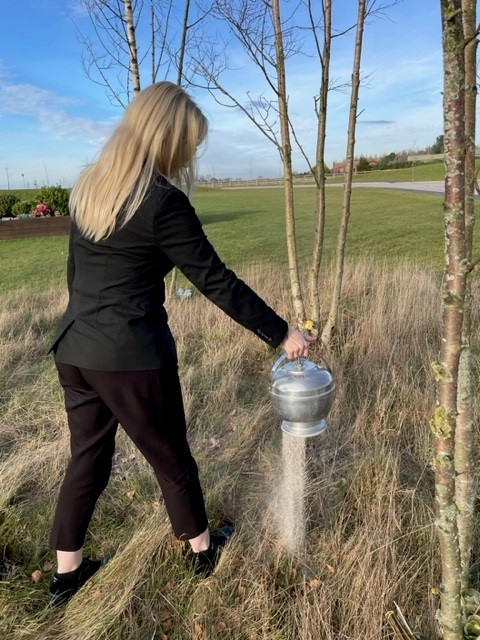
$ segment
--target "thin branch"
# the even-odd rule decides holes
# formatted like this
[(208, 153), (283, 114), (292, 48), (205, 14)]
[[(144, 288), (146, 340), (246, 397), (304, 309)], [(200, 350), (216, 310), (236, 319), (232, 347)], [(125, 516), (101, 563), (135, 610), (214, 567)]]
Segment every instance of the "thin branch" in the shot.
[(468, 273), (472, 272), (480, 262), (480, 257), (474, 261), (468, 265), (467, 264), (466, 271)]

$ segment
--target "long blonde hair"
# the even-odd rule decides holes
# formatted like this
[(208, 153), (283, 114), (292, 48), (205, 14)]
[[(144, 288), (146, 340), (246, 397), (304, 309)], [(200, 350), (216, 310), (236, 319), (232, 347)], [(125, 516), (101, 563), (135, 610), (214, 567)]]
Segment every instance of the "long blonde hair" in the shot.
[(127, 109), (121, 122), (105, 145), (98, 160), (86, 168), (81, 174), (72, 190), (70, 197), (70, 212), (77, 225), (88, 238), (97, 241), (110, 235), (116, 229), (118, 216), (122, 212), (121, 225), (126, 224), (133, 216), (144, 198), (155, 171), (171, 181), (184, 185), (187, 191), (192, 187), (195, 175), (195, 151), (206, 137), (208, 129), (207, 120), (199, 108), (183, 89), (167, 81), (153, 84), (138, 94)]

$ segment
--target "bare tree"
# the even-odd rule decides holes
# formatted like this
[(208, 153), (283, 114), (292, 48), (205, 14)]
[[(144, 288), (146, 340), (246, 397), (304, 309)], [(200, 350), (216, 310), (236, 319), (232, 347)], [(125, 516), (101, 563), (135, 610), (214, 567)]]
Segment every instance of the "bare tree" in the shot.
[(354, 153), (360, 78), (361, 59), (363, 40), (365, 18), (367, 10), (367, 0), (358, 0), (358, 14), (357, 19), (353, 67), (348, 130), (346, 161), (346, 171), (344, 185), (341, 224), (337, 245), (335, 281), (333, 294), (327, 321), (321, 335), (321, 339), (324, 344), (328, 344), (331, 340), (332, 332), (336, 324), (343, 280), (346, 241), (351, 207), (351, 195), (354, 165)]
[(125, 108), (135, 93), (150, 82), (156, 82), (160, 77), (166, 79), (176, 71), (175, 79), (180, 85), (188, 50), (188, 34), (210, 13), (197, 7), (197, 13), (191, 21), (192, 0), (185, 0), (181, 24), (177, 18), (178, 10), (172, 1), (149, 0), (149, 10), (145, 9), (146, 0), (82, 0), (90, 21), (91, 35), (85, 35), (75, 24), (79, 40), (83, 46), (82, 63), (87, 77), (96, 83), (104, 86), (111, 102)]
[[(458, 528), (461, 564), (461, 586), (463, 590), (468, 587), (475, 516), (474, 510), (477, 487), (477, 480), (475, 450), (475, 437), (473, 403), (472, 358), (471, 342), (472, 306), (471, 284), (469, 277), (466, 282), (462, 341), (462, 347), (459, 361), (457, 414), (455, 434), (455, 500), (458, 511)], [(465, 168), (465, 259), (469, 264), (472, 260), (474, 217), (475, 147), (476, 75), (477, 30), (476, 23), (476, 0), (461, 0), (465, 45), (465, 141), (466, 145)]]
[(131, 0), (124, 0), (124, 18), (126, 29), (129, 53), (129, 69), (134, 93), (140, 92), (140, 75), (138, 59), (138, 55), (136, 37), (136, 32), (133, 13), (132, 4)]
[(204, 79), (205, 85), (221, 105), (239, 108), (267, 139), (275, 145), (282, 162), (285, 181), (285, 210), (287, 249), (292, 300), (298, 326), (304, 326), (305, 312), (300, 282), (296, 241), (292, 159), (285, 64), (288, 57), (299, 50), (299, 43), (295, 41), (292, 29), (288, 28), (282, 20), (279, 1), (251, 0), (216, 0), (212, 13), (229, 26), (233, 35), (242, 45), (244, 50), (265, 80), (265, 93), (255, 98), (247, 92), (247, 101), (229, 91), (222, 82), (222, 72), (228, 68), (228, 62), (205, 37), (199, 45), (193, 70), (196, 76)]
[(327, 110), (330, 76), (330, 59), (332, 35), (332, 0), (322, 0), (323, 24), (323, 48), (319, 43), (313, 14), (312, 1), (308, 0), (308, 12), (315, 41), (315, 45), (321, 68), (321, 80), (316, 112), (318, 121), (317, 126), (316, 160), (313, 172), (316, 182), (316, 222), (311, 265), (308, 277), (309, 305), (309, 318), (312, 322), (312, 329), (318, 329), (320, 318), (319, 279), (324, 240), (326, 194), (325, 189), (325, 147), (327, 120)]
[(457, 509), (455, 498), (455, 432), (458, 409), (458, 374), (462, 343), (466, 283), (465, 218), (465, 74), (464, 41), (461, 0), (441, 0), (443, 43), (444, 77), (445, 193), (444, 213), (445, 233), (445, 274), (443, 286), (442, 338), (440, 360), (433, 365), (437, 386), (437, 405), (431, 425), (434, 434), (435, 452), (434, 460), (435, 478), (436, 522), (439, 541), (441, 566), (440, 616), (443, 638), (447, 640), (463, 640), (460, 594), (461, 590), (461, 564), (458, 540)]
[[(87, 11), (93, 36), (85, 36), (76, 24), (78, 38), (84, 49), (82, 56), (82, 62), (85, 73), (90, 80), (105, 87), (111, 102), (125, 108), (131, 99), (132, 83), (132, 75), (134, 79), (133, 87), (140, 86), (139, 69), (141, 62), (138, 58), (136, 36), (135, 32), (143, 10), (143, 0), (137, 0), (134, 6), (130, 0), (83, 0), (83, 5)], [(134, 78), (138, 74), (138, 81)]]
[(181, 41), (179, 53), (178, 64), (177, 84), (181, 87), (182, 83), (183, 71), (185, 55), (186, 48), (187, 38), (189, 28), (190, 0), (186, 0), (185, 2)]
[(353, 176), (354, 170), (356, 125), (358, 117), (358, 105), (360, 82), (361, 60), (365, 22), (368, 17), (385, 17), (387, 9), (397, 4), (399, 0), (379, 4), (376, 0), (358, 0), (358, 8), (353, 65), (346, 151), (346, 166), (343, 193), (341, 224), (337, 243), (334, 288), (327, 320), (321, 334), (321, 340), (324, 345), (329, 345), (337, 321), (342, 289), (348, 227), (351, 210), (351, 197)]
[(292, 152), (290, 140), (290, 132), (287, 95), (285, 65), (285, 55), (283, 41), (282, 25), (279, 0), (272, 0), (272, 11), (275, 39), (278, 103), (281, 133), (281, 155), (283, 163), (285, 189), (284, 187), (286, 235), (290, 281), (292, 297), (298, 327), (303, 327), (306, 318), (302, 294), (300, 285), (295, 227), (295, 217), (293, 183)]

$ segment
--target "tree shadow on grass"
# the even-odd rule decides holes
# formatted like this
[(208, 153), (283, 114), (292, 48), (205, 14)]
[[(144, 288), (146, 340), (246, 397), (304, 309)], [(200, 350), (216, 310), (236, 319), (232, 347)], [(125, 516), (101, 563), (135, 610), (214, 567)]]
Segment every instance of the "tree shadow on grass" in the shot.
[(201, 221), (203, 226), (207, 226), (210, 224), (214, 224), (227, 222), (237, 220), (241, 217), (243, 217), (255, 212), (248, 210), (243, 210), (239, 211), (230, 211), (223, 213), (200, 214), (199, 217)]

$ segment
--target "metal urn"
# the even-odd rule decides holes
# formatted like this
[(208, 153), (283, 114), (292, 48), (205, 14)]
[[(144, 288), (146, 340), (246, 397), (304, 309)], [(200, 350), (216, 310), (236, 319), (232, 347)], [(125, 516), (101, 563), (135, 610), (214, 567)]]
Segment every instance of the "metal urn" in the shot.
[(287, 360), (287, 356), (283, 353), (272, 366), (270, 392), (273, 406), (282, 419), (281, 427), (284, 432), (293, 436), (306, 437), (316, 436), (324, 432), (327, 426), (326, 419), (333, 401), (335, 389), (335, 384), (331, 371), (306, 359)]

